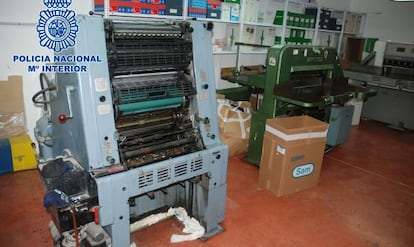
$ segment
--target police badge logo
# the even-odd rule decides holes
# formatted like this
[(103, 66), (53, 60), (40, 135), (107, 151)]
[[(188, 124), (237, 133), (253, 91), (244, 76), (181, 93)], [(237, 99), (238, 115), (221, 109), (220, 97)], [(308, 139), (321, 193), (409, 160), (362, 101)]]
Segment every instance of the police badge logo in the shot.
[(43, 0), (45, 5), (49, 9), (40, 11), (38, 24), (36, 28), (39, 38), (39, 42), (41, 46), (46, 47), (56, 52), (59, 52), (75, 45), (76, 35), (78, 31), (78, 26), (76, 22), (76, 13), (72, 10), (65, 9), (72, 3), (72, 0)]

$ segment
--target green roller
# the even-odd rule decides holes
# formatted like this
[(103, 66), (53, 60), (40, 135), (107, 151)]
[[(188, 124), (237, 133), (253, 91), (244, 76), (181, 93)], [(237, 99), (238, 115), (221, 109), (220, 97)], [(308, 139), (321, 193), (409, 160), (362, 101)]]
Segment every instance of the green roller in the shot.
[(121, 113), (126, 115), (150, 111), (165, 109), (174, 108), (180, 107), (184, 102), (184, 98), (182, 97), (177, 97), (175, 98), (171, 98), (155, 100), (126, 104), (119, 105), (119, 109)]

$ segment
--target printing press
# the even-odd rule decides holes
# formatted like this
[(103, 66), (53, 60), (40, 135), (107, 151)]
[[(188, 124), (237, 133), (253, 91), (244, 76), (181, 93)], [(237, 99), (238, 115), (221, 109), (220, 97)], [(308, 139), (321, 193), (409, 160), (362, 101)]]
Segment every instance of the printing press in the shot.
[(355, 85), (363, 86), (369, 89), (377, 91), (377, 96), (364, 104), (361, 115), (365, 118), (379, 121), (390, 125), (390, 127), (402, 130), (414, 130), (414, 116), (411, 111), (414, 107), (414, 44), (388, 41), (376, 41), (373, 52), (360, 62), (355, 61), (350, 67), (344, 70), (344, 74), (351, 79)]
[[(241, 85), (241, 88), (220, 90), (220, 92), (235, 100), (248, 100), (243, 89), (247, 90), (247, 95), (254, 94), (263, 94), (263, 100), (257, 110), (252, 111), (248, 151), (246, 161), (258, 165), (260, 164), (266, 120), (277, 117), (301, 115), (306, 114), (329, 123), (327, 139), (328, 149), (347, 141), (352, 119), (353, 106), (345, 104), (354, 97), (365, 101), (369, 96), (375, 95), (375, 90), (368, 90), (362, 87), (353, 86), (348, 84), (348, 80), (343, 75), (335, 48), (316, 46), (276, 45), (269, 48), (267, 53), (266, 66), (259, 67), (256, 71), (257, 66), (236, 68), (232, 74), (222, 78)], [(250, 45), (240, 43), (238, 45)], [(239, 96), (237, 92), (242, 92)]]
[(32, 101), (43, 106), (43, 115), (37, 122), (35, 133), (39, 146), (39, 171), (46, 187), (45, 204), (51, 214), (53, 221), (49, 226), (57, 246), (104, 246), (123, 247), (130, 246), (130, 224), (148, 215), (175, 207), (182, 207), (204, 227), (203, 240), (223, 231), (220, 225), (224, 218), (228, 148), (220, 142), (217, 121), (214, 74), (211, 39), (212, 24), (197, 21), (189, 22), (169, 20), (152, 21), (136, 19), (106, 19), (95, 16), (77, 16), (79, 31), (75, 47), (64, 51), (64, 55), (79, 55), (92, 54), (101, 58), (102, 62), (89, 64), (88, 73), (56, 73), (53, 79), (41, 74), (42, 89)]

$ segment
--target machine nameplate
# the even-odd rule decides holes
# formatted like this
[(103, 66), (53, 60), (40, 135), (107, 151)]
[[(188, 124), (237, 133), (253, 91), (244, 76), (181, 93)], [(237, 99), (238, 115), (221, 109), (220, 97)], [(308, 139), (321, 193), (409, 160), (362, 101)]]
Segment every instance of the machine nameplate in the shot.
[(202, 92), (204, 93), (199, 93), (198, 95), (198, 99), (201, 100), (208, 100), (209, 96), (208, 92)]
[(99, 105), (97, 109), (97, 111), (99, 115), (104, 115), (111, 114), (112, 112), (112, 106), (108, 104), (104, 105)]
[(275, 66), (276, 64), (276, 58), (274, 57), (270, 57), (269, 60), (269, 66)]
[(96, 92), (102, 92), (107, 91), (109, 90), (109, 86), (107, 82), (106, 78), (96, 78), (95, 81), (95, 88)]
[(112, 152), (112, 147), (110, 142), (108, 141), (104, 141), (103, 144), (103, 149), (105, 154), (111, 154)]
[(307, 62), (315, 63), (316, 62), (323, 62), (324, 58), (323, 60), (323, 57), (309, 57), (308, 59), (307, 57)]
[(207, 79), (207, 75), (206, 71), (202, 70), (201, 72), (200, 70), (200, 77), (201, 81), (206, 81)]

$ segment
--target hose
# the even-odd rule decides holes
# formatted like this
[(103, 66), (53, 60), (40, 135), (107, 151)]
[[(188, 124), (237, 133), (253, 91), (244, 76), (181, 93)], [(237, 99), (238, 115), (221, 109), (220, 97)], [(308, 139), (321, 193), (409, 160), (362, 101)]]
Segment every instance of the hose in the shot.
[[(56, 87), (52, 85), (50, 81), (44, 73), (40, 73), (39, 76), (41, 90), (34, 94), (34, 95), (32, 98), (32, 102), (35, 104), (43, 104), (44, 111), (45, 110), (47, 110), (47, 104), (50, 102), (46, 100), (46, 92), (49, 91), (56, 90)], [(41, 101), (37, 100), (37, 98), (41, 95), (43, 96), (43, 100)], [(45, 83), (46, 81), (47, 86), (45, 89), (44, 81)]]

